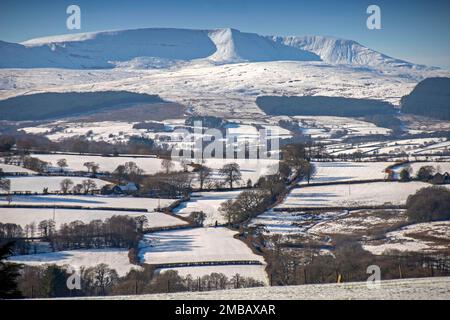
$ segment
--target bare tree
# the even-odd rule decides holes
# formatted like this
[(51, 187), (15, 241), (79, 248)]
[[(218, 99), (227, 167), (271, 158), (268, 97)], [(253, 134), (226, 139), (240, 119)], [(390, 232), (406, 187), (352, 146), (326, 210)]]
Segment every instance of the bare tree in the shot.
[(83, 185), (81, 184), (76, 184), (72, 189), (73, 193), (78, 194), (82, 193), (83, 189)]
[(114, 170), (113, 175), (119, 182), (121, 182), (125, 180), (127, 175), (125, 165), (120, 165)]
[(55, 222), (52, 220), (44, 220), (38, 223), (38, 229), (41, 235), (41, 237), (48, 237), (52, 235), (55, 231)]
[(189, 219), (199, 226), (203, 226), (204, 222), (206, 218), (206, 214), (202, 211), (194, 211), (189, 215)]
[(233, 183), (234, 183), (241, 180), (242, 175), (240, 170), (240, 166), (236, 163), (228, 163), (230, 164), (226, 164), (219, 170), (219, 174), (224, 177), (225, 183), (229, 184), (231, 190), (233, 187)]
[[(97, 163), (90, 161), (88, 162), (83, 163), (83, 166), (85, 166), (87, 170), (88, 168), (88, 173), (93, 173), (97, 172), (99, 165)], [(94, 171), (95, 169), (95, 172)]]
[(230, 199), (226, 201), (221, 203), (219, 209), (218, 209), (220, 213), (224, 216), (228, 223), (228, 225), (231, 225), (231, 222), (234, 221), (235, 216), (236, 214), (233, 200)]
[(209, 167), (203, 165), (199, 165), (198, 169), (197, 170), (198, 178), (200, 185), (200, 190), (202, 190), (204, 186), (204, 185), (212, 171)]
[(85, 272), (85, 277), (89, 279), (91, 284), (95, 287), (99, 289), (101, 295), (105, 295), (107, 290), (114, 285), (118, 281), (119, 277), (117, 273), (114, 269), (110, 269), (106, 264), (102, 263), (94, 267), (88, 268)]
[(135, 162), (127, 162), (123, 165), (119, 165), (114, 171), (113, 174), (117, 180), (121, 181), (119, 182), (130, 181), (136, 183), (140, 183), (144, 172), (142, 169), (137, 166)]
[(82, 183), (83, 192), (86, 194), (94, 190), (97, 186), (94, 180), (90, 179), (85, 179), (87, 180), (83, 180)]
[(172, 160), (168, 159), (163, 159), (161, 163), (161, 167), (164, 169), (166, 173), (169, 173), (175, 166)]
[(61, 191), (65, 194), (67, 194), (67, 193), (74, 184), (74, 182), (70, 179), (66, 178), (61, 181), (60, 186)]
[(58, 161), (57, 159), (57, 164), (59, 168), (60, 166), (60, 171), (62, 172), (65, 170), (63, 169), (68, 167), (67, 160), (65, 159), (59, 159)]

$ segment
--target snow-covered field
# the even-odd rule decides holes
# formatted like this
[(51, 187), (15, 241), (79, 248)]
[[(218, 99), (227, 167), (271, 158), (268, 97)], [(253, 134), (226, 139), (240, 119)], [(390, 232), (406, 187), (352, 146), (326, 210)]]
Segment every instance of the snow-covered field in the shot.
[(147, 130), (133, 129), (133, 125), (137, 122), (110, 121), (92, 122), (71, 122), (65, 123), (58, 121), (52, 124), (41, 125), (36, 127), (24, 127), (22, 130), (28, 133), (35, 134), (43, 134), (52, 141), (57, 141), (76, 136), (87, 135), (95, 141), (120, 142), (127, 141), (129, 137), (135, 135), (140, 136)]
[(344, 130), (345, 130), (345, 134), (341, 135), (344, 137), (372, 135), (378, 134), (383, 135), (388, 135), (391, 131), (390, 129), (379, 127), (372, 123), (348, 117), (318, 116), (297, 116), (293, 117), (298, 121), (303, 134), (308, 135), (315, 139), (327, 139), (332, 138), (333, 135)]
[[(44, 161), (49, 162), (56, 167), (56, 162), (60, 159), (66, 159), (68, 165), (67, 169), (75, 171), (87, 171), (87, 168), (83, 164), (87, 162), (94, 162), (99, 164), (99, 172), (107, 171), (108, 172), (113, 172), (119, 165), (123, 165), (127, 162), (135, 162), (137, 166), (144, 170), (145, 173), (149, 174), (164, 170), (161, 166), (162, 160), (158, 158), (149, 156), (145, 157), (132, 156), (116, 157), (109, 157), (86, 155), (55, 154), (54, 154), (33, 154), (32, 156), (40, 159)], [(174, 161), (174, 170), (181, 170), (180, 164)]]
[[(393, 164), (392, 162), (314, 162), (313, 165), (315, 166), (316, 172), (311, 180), (312, 183), (317, 182), (317, 183), (328, 182), (335, 182), (355, 180), (360, 180), (383, 179), (387, 177), (385, 171), (386, 167)], [(306, 184), (308, 181), (302, 181), (301, 184)]]
[[(148, 219), (148, 227), (158, 227), (180, 225), (188, 224), (185, 221), (169, 215), (153, 211), (159, 207), (165, 207), (171, 204), (175, 200), (171, 199), (164, 199), (133, 197), (107, 196), (77, 195), (40, 195), (24, 196), (12, 196), (11, 205), (33, 205), (37, 206), (42, 205), (75, 206), (79, 206), (91, 208), (121, 208), (125, 211), (107, 210), (77, 209), (29, 208), (0, 208), (0, 222), (7, 223), (16, 223), (21, 225), (22, 227), (33, 222), (38, 223), (43, 220), (53, 219), (55, 217), (57, 227), (64, 223), (68, 223), (77, 220), (87, 223), (93, 220), (99, 219), (103, 220), (114, 215), (119, 215), (138, 216), (145, 215)], [(149, 212), (126, 211), (127, 208), (132, 209), (144, 209)], [(4, 198), (0, 198), (0, 204), (8, 204)]]
[[(98, 207), (119, 208), (147, 209), (150, 212), (159, 207), (166, 207), (174, 201), (174, 199), (133, 197), (117, 196), (84, 195), (36, 195), (30, 196), (21, 195), (17, 196), (12, 196), (11, 204), (49, 205), (58, 205), (91, 207), (92, 208)], [(0, 198), (0, 204), (4, 204), (8, 202), (3, 198)]]
[(363, 245), (364, 249), (378, 255), (390, 250), (408, 251), (417, 252), (435, 252), (441, 250), (448, 250), (450, 243), (450, 221), (440, 221), (436, 222), (432, 222), (420, 223), (407, 226), (398, 230), (387, 233), (384, 239), (380, 241), (376, 240)]
[(415, 193), (418, 190), (425, 187), (430, 187), (431, 185), (427, 183), (413, 181), (404, 183), (396, 182), (382, 182), (351, 184), (302, 187), (293, 189), (282, 204), (279, 205), (280, 208), (287, 207), (307, 207), (354, 206), (362, 206), (391, 204), (396, 205), (405, 204), (408, 196)]
[(226, 164), (231, 163), (236, 163), (240, 166), (240, 170), (242, 175), (242, 180), (238, 184), (245, 186), (249, 178), (253, 184), (256, 183), (259, 178), (264, 175), (272, 174), (276, 172), (278, 168), (279, 160), (277, 159), (206, 159), (204, 165), (208, 166), (214, 170), (210, 177), (211, 180), (217, 179), (221, 179), (220, 175), (218, 174), (218, 170)]
[(398, 104), (400, 98), (409, 93), (419, 80), (427, 76), (449, 74), (444, 71), (423, 71), (419, 72), (409, 71), (409, 75), (401, 76), (406, 70), (399, 71), (393, 70), (390, 75), (368, 69), (341, 65), (330, 65), (323, 62), (283, 61), (273, 61), (269, 62), (245, 62), (233, 64), (216, 65), (208, 62), (193, 62), (169, 69), (135, 70), (131, 73), (121, 69), (107, 70), (32, 69), (0, 69), (1, 78), (8, 80), (1, 83), (0, 99), (27, 93), (33, 93), (45, 91), (61, 92), (72, 91), (86, 91), (123, 90), (142, 93), (158, 94), (164, 99), (187, 105), (194, 105), (196, 112), (218, 115), (237, 115), (251, 118), (262, 114), (255, 102), (255, 97), (262, 94), (275, 95), (317, 95), (383, 99)]
[(140, 267), (129, 262), (128, 253), (128, 249), (110, 248), (105, 249), (96, 249), (74, 250), (63, 251), (47, 253), (35, 254), (19, 256), (15, 256), (9, 260), (13, 262), (36, 266), (55, 264), (61, 266), (67, 265), (73, 269), (78, 270), (82, 267), (86, 268), (95, 266), (102, 263), (106, 264), (111, 268), (116, 270), (120, 276), (125, 276), (131, 269), (139, 269)]
[(2, 171), (5, 173), (23, 173), (31, 175), (36, 173), (35, 172), (31, 170), (29, 170), (19, 166), (0, 163), (0, 171)]
[(206, 218), (204, 222), (204, 226), (210, 226), (215, 225), (216, 220), (218, 224), (223, 224), (227, 222), (223, 214), (219, 212), (220, 204), (230, 199), (235, 199), (241, 192), (241, 190), (233, 190), (235, 191), (213, 192), (200, 192), (191, 194), (190, 200), (186, 202), (182, 202), (173, 212), (187, 218), (192, 212), (197, 211), (202, 211), (206, 214)]
[(168, 270), (172, 270), (177, 271), (179, 275), (185, 277), (189, 275), (194, 279), (201, 278), (202, 276), (209, 275), (212, 273), (217, 273), (224, 274), (229, 280), (237, 274), (238, 274), (242, 277), (249, 277), (262, 282), (266, 285), (270, 284), (269, 283), (267, 275), (265, 271), (265, 265), (222, 265), (220, 266), (206, 266), (184, 267), (175, 268), (157, 269), (158, 272), (164, 272)]
[(84, 298), (80, 299), (111, 299), (124, 300), (128, 299), (147, 300), (253, 300), (450, 300), (450, 277), (434, 277), (432, 278), (402, 279), (400, 280), (382, 280), (380, 288), (369, 288), (366, 282), (357, 282), (337, 284), (316, 284), (292, 286), (264, 287), (204, 292), (191, 292), (129, 296), (123, 296)]
[[(11, 181), (10, 192), (22, 192), (43, 193), (44, 188), (48, 188), (48, 192), (55, 192), (61, 190), (60, 184), (63, 179), (68, 178), (73, 181), (74, 185), (81, 184), (83, 180), (87, 180), (89, 178), (81, 177), (74, 177), (52, 176), (23, 176), (19, 177), (7, 177)], [(96, 185), (95, 189), (99, 189), (105, 185), (109, 183), (103, 180), (97, 179), (92, 179)]]
[(307, 232), (314, 226), (325, 221), (333, 221), (349, 214), (345, 211), (339, 212), (326, 212), (318, 214), (314, 214), (302, 212), (282, 212), (271, 210), (268, 211), (251, 220), (251, 225), (263, 225), (267, 232), (271, 234), (280, 234), (284, 235), (295, 234), (301, 234)]
[(416, 139), (410, 139), (392, 140), (376, 142), (349, 144), (331, 144), (327, 146), (327, 151), (331, 154), (336, 156), (337, 155), (351, 154), (356, 152), (360, 152), (366, 155), (389, 154), (402, 154), (409, 155), (413, 161), (414, 157), (418, 157), (424, 154), (439, 154), (445, 151), (447, 151), (450, 146), (450, 142), (445, 140), (447, 138), (418, 138)]
[(196, 228), (158, 232), (146, 235), (142, 244), (142, 248), (140, 252), (141, 262), (152, 264), (191, 262), (220, 261), (256, 261), (265, 262), (262, 257), (254, 254), (246, 244), (239, 240), (233, 238), (236, 232), (223, 227), (211, 228)]
[(74, 221), (80, 221), (87, 223), (94, 220), (104, 220), (116, 215), (126, 215), (131, 217), (146, 216), (148, 220), (148, 224), (147, 227), (159, 227), (183, 225), (187, 224), (187, 222), (163, 213), (157, 212), (146, 213), (146, 212), (108, 210), (74, 209), (33, 208), (0, 208), (0, 223), (12, 223), (21, 225), (23, 229), (28, 224), (35, 223), (36, 225), (43, 220), (49, 220), (54, 218), (57, 229), (63, 224), (67, 224)]
[(319, 222), (308, 230), (309, 233), (325, 235), (330, 234), (360, 234), (364, 236), (371, 232), (372, 232), (379, 228), (381, 229), (388, 228), (396, 224), (406, 223), (406, 219), (405, 210), (357, 210), (351, 212), (336, 219), (327, 220)]

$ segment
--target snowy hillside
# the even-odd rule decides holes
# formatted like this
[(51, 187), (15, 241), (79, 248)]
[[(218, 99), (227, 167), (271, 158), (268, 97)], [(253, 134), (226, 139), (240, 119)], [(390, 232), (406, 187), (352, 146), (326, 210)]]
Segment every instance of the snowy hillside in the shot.
[(393, 58), (371, 49), (364, 46), (355, 41), (331, 37), (317, 36), (289, 36), (285, 37), (268, 37), (277, 43), (305, 50), (317, 54), (325, 62), (332, 64), (348, 64), (358, 66), (366, 66), (378, 68), (383, 67), (405, 67), (415, 69), (424, 69), (425, 66), (413, 64), (405, 61)]
[(218, 63), (223, 63), (247, 61), (277, 61), (282, 60), (305, 61), (319, 61), (320, 59), (316, 54), (297, 48), (274, 42), (268, 38), (252, 33), (244, 33), (234, 29), (201, 30), (148, 28), (144, 29), (85, 33), (32, 39), (21, 44), (15, 44), (4, 42), (0, 43), (0, 55), (2, 59), (0, 67), (19, 67), (23, 68), (32, 67), (89, 68), (110, 68), (128, 61), (147, 57), (155, 57), (166, 60), (187, 61), (198, 59), (205, 59)]
[(84, 68), (112, 68), (116, 66), (123, 66), (124, 62), (133, 61), (132, 66), (142, 59), (146, 62), (140, 64), (151, 68), (152, 57), (159, 67), (163, 60), (165, 65), (171, 65), (170, 61), (189, 61), (201, 59), (220, 64), (242, 62), (283, 61), (322, 61), (332, 64), (346, 64), (379, 68), (386, 67), (406, 67), (412, 69), (423, 69), (424, 67), (390, 57), (363, 46), (355, 41), (319, 36), (297, 36), (291, 37), (263, 36), (253, 33), (247, 33), (229, 28), (210, 30), (173, 29), (167, 28), (148, 28), (142, 29), (97, 32), (63, 35), (32, 39), (19, 44), (0, 42), (0, 68), (54, 67), (79, 69)]
[[(380, 288), (373, 289), (368, 287), (365, 282), (358, 282), (338, 284), (317, 284), (293, 286), (275, 287), (264, 287), (243, 289), (227, 290), (221, 290), (206, 292), (190, 292), (163, 294), (105, 297), (109, 299), (125, 300), (129, 299), (150, 300), (154, 299), (159, 300), (232, 300), (284, 300), (288, 299), (305, 300), (347, 300), (351, 299), (378, 300), (399, 300), (410, 299), (415, 300), (450, 299), (450, 277), (438, 277), (436, 278), (424, 278), (393, 280), (382, 280)], [(93, 297), (91, 298), (76, 298), (79, 299), (105, 299), (101, 297)]]
[(54, 51), (48, 46), (43, 46), (32, 48), (28, 48), (20, 44), (11, 43), (0, 41), (0, 68), (30, 68), (41, 67), (64, 66), (68, 67), (70, 65), (70, 61), (65, 61), (66, 56), (62, 55), (61, 53)]
[(332, 96), (338, 97), (379, 99), (398, 105), (402, 96), (409, 94), (416, 84), (427, 77), (450, 76), (449, 70), (425, 68), (388, 57), (351, 41), (320, 37), (294, 37), (288, 38), (266, 37), (231, 29), (201, 30), (171, 29), (139, 29), (133, 30), (73, 34), (35, 39), (19, 44), (0, 42), (0, 100), (27, 94), (45, 92), (89, 92), (115, 90), (124, 90), (137, 93), (158, 94), (162, 99), (193, 107), (197, 113), (229, 117), (252, 117), (264, 115), (254, 101), (258, 95)]
[(220, 29), (209, 32), (209, 36), (216, 46), (216, 51), (209, 59), (220, 63), (252, 61), (250, 62), (265, 61), (289, 60), (296, 61), (319, 61), (320, 59), (316, 54), (285, 45), (281, 43), (274, 42), (269, 39), (253, 33), (243, 33), (234, 29)]

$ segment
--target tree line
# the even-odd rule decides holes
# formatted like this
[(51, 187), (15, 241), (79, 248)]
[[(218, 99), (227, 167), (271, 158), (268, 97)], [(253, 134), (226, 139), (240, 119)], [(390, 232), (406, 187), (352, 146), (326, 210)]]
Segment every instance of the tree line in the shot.
[(24, 229), (20, 225), (9, 223), (0, 223), (0, 243), (15, 240), (14, 252), (21, 254), (29, 254), (33, 246), (33, 242), (27, 238), (41, 237), (43, 241), (48, 242), (50, 247), (53, 251), (100, 248), (112, 247), (117, 248), (137, 248), (138, 244), (142, 237), (142, 232), (147, 222), (147, 218), (143, 216), (133, 218), (128, 216), (116, 215), (104, 220), (94, 220), (87, 223), (80, 221), (74, 221), (67, 224), (62, 224), (58, 230), (53, 220), (44, 220), (38, 223), (33, 223), (27, 224)]

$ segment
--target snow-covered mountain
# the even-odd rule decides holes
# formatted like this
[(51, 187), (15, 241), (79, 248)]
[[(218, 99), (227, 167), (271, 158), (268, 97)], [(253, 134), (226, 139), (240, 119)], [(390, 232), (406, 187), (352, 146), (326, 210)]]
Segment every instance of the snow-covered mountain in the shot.
[(383, 100), (398, 105), (402, 96), (409, 94), (418, 82), (428, 77), (450, 77), (450, 71), (423, 67), (389, 57), (349, 40), (320, 37), (284, 37), (262, 36), (231, 29), (199, 30), (175, 29), (139, 29), (131, 30), (75, 34), (35, 39), (19, 44), (0, 42), (0, 100), (27, 94), (47, 92), (87, 92), (123, 90), (137, 93), (156, 94), (165, 100), (184, 104), (199, 113), (227, 117), (254, 117), (263, 114), (254, 101), (258, 95), (287, 96), (315, 95)]
[(320, 59), (316, 54), (297, 48), (274, 42), (267, 38), (253, 33), (244, 33), (234, 29), (200, 30), (148, 28), (131, 30), (100, 32), (66, 35), (33, 39), (20, 44), (15, 44), (3, 42), (0, 46), (0, 67), (4, 68), (21, 67), (19, 68), (38, 67), (85, 68), (110, 68), (127, 61), (145, 57), (154, 57), (166, 60), (177, 60), (190, 61), (196, 59), (206, 59), (219, 64), (225, 63), (249, 61), (255, 62), (288, 60), (295, 61), (319, 61)]
[(416, 69), (422, 69), (426, 66), (411, 63), (406, 61), (393, 58), (364, 46), (355, 41), (331, 37), (317, 36), (294, 36), (280, 37), (274, 36), (269, 38), (277, 43), (298, 48), (304, 50), (312, 52), (318, 55), (325, 62), (332, 64), (344, 64), (360, 66), (365, 66), (378, 68), (389, 67), (404, 67)]
[(74, 69), (93, 68), (110, 68), (127, 65), (130, 60), (134, 66), (136, 61), (144, 61), (147, 68), (152, 60), (163, 61), (168, 65), (173, 61), (188, 61), (203, 59), (218, 64), (241, 62), (290, 61), (323, 61), (330, 64), (344, 64), (378, 68), (404, 67), (421, 70), (423, 66), (392, 58), (363, 46), (355, 41), (319, 36), (282, 37), (272, 36), (263, 36), (253, 33), (247, 33), (232, 29), (199, 30), (160, 28), (97, 32), (64, 35), (33, 39), (19, 44), (0, 42), (0, 68), (11, 68), (53, 67)]
[(268, 38), (252, 33), (243, 33), (234, 29), (216, 29), (218, 30), (209, 31), (208, 35), (214, 43), (216, 50), (214, 54), (209, 57), (212, 60), (221, 63), (250, 61), (250, 62), (273, 61), (279, 61), (283, 60), (292, 61), (318, 61), (321, 59), (315, 54), (308, 51), (272, 41)]

